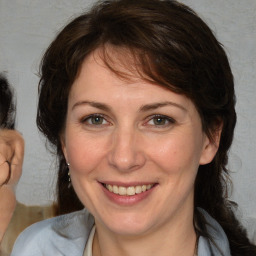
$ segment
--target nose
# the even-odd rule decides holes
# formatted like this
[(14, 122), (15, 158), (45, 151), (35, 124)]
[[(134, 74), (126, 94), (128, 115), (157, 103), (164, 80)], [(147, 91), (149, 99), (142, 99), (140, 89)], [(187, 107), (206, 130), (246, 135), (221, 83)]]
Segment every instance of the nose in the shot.
[(119, 171), (126, 172), (132, 171), (136, 170), (140, 168), (145, 164), (146, 158), (144, 154), (142, 145), (137, 132), (130, 129), (122, 129), (115, 131), (112, 137), (111, 148), (108, 155), (108, 160), (110, 165)]

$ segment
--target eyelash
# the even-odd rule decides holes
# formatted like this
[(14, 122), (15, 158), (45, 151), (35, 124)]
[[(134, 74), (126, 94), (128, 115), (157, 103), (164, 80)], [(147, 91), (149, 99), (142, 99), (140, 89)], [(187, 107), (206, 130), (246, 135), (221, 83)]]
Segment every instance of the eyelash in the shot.
[[(159, 128), (164, 128), (168, 127), (176, 122), (174, 119), (168, 116), (157, 114), (158, 115), (153, 115), (147, 118), (147, 121), (142, 125), (145, 126), (149, 126)], [(85, 124), (89, 126), (98, 127), (109, 125), (111, 124), (104, 115), (100, 114), (94, 114), (87, 116), (84, 118), (82, 118), (81, 123)], [(103, 123), (101, 123), (97, 124), (92, 121), (93, 118), (97, 118), (101, 119)], [(160, 121), (164, 121), (164, 123), (162, 124), (156, 124), (154, 121), (154, 119), (159, 119)], [(150, 124), (150, 120), (154, 122), (154, 124)], [(107, 123), (104, 123), (105, 122)]]
[[(154, 126), (158, 128), (165, 128), (176, 122), (173, 118), (169, 117), (170, 116), (161, 115), (157, 114), (159, 115), (154, 115), (149, 117), (145, 125), (149, 125), (148, 124), (151, 126)], [(154, 119), (160, 119), (164, 121), (165, 123), (163, 124), (149, 124), (150, 121), (153, 121), (154, 123)], [(166, 122), (167, 122), (169, 123), (166, 124)]]
[[(93, 124), (92, 121), (93, 118), (98, 118), (103, 119), (103, 123), (104, 121), (107, 122), (109, 125), (109, 123), (104, 115), (100, 114), (93, 114), (88, 116), (87, 116), (84, 118), (82, 118), (81, 122), (91, 126), (96, 126), (94, 127), (98, 126), (107, 125), (105, 124)], [(91, 123), (89, 123), (89, 120), (91, 120)]]

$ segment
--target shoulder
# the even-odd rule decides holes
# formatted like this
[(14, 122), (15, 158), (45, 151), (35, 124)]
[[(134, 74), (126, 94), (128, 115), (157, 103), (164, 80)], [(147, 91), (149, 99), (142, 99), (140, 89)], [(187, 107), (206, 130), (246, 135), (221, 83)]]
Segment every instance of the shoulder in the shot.
[(198, 256), (214, 255), (219, 256), (223, 255), (228, 256), (232, 255), (230, 253), (229, 242), (227, 237), (223, 229), (217, 221), (213, 218), (204, 210), (200, 208), (197, 208), (200, 213), (204, 216), (206, 222), (206, 226), (207, 232), (210, 238), (211, 239), (204, 237), (200, 236), (199, 240), (198, 249)]
[(28, 256), (51, 255), (82, 255), (85, 243), (93, 226), (94, 222), (92, 215), (90, 215), (88, 211), (84, 210), (60, 216), (42, 221), (32, 225), (22, 232), (16, 241), (12, 252), (11, 256)]

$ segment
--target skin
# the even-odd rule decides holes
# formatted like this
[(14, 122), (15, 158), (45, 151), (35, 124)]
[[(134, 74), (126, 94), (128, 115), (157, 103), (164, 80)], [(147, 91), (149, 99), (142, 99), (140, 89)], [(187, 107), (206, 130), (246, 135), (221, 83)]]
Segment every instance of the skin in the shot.
[[(66, 124), (62, 137), (63, 152), (70, 167), (72, 183), (77, 194), (83, 204), (95, 216), (96, 232), (93, 243), (93, 255), (148, 255), (194, 255), (196, 237), (193, 225), (193, 213), (194, 183), (199, 165), (211, 162), (217, 150), (217, 141), (211, 142), (202, 130), (201, 120), (193, 102), (184, 96), (176, 94), (169, 90), (160, 86), (154, 85), (132, 75), (129, 80), (121, 79), (105, 67), (97, 51), (85, 59), (77, 78), (72, 86), (69, 97)], [(115, 198), (109, 197), (102, 183), (122, 185), (126, 187), (138, 184), (154, 184), (153, 188), (148, 191), (146, 196), (139, 200), (136, 196), (132, 199), (118, 200), (122, 197)]]
[(9, 168), (8, 164), (4, 161), (8, 160), (11, 165), (11, 175), (10, 179), (7, 184), (1, 185), (0, 190), (0, 241), (1, 241), (11, 219), (16, 205), (15, 188), (21, 175), (22, 170), (22, 166), (24, 154), (24, 141), (20, 133), (16, 131), (12, 130), (0, 130), (0, 184), (3, 184), (8, 176)]

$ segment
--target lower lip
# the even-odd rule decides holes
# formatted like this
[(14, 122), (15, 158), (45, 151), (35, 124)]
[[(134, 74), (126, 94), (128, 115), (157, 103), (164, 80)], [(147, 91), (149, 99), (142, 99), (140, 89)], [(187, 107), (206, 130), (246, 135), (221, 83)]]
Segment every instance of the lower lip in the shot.
[(114, 202), (116, 204), (124, 206), (131, 206), (136, 204), (144, 200), (149, 197), (156, 187), (156, 185), (155, 185), (150, 189), (146, 191), (139, 194), (136, 194), (131, 196), (127, 196), (116, 194), (112, 192), (111, 192), (107, 189), (101, 184), (103, 191), (110, 201)]

